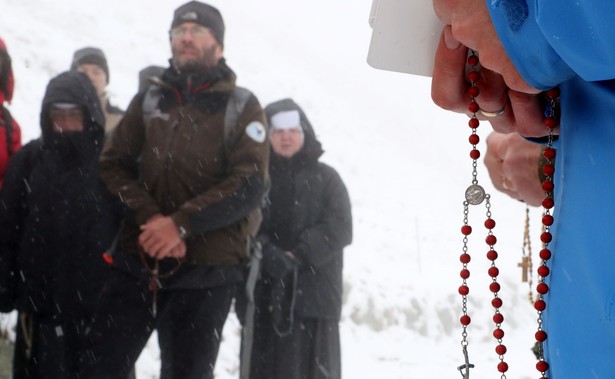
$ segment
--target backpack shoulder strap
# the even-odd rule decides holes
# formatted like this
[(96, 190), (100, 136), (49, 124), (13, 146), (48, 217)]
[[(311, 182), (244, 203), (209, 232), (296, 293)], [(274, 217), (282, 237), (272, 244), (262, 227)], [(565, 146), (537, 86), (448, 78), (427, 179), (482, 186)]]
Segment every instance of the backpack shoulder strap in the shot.
[(228, 138), (232, 129), (236, 127), (240, 116), (243, 112), (248, 101), (252, 94), (250, 90), (242, 87), (236, 86), (228, 100), (225, 113), (224, 124), (224, 149), (227, 154), (229, 148), (228, 143)]
[(12, 148), (12, 138), (13, 124), (13, 120), (11, 115), (8, 109), (2, 104), (2, 114), (4, 119), (4, 123), (6, 136), (6, 146), (8, 153), (9, 157), (15, 153)]
[(158, 109), (158, 105), (161, 97), (161, 89), (159, 85), (151, 83), (148, 87), (144, 95), (142, 103), (142, 111), (145, 119), (147, 120), (149, 115), (150, 116)]

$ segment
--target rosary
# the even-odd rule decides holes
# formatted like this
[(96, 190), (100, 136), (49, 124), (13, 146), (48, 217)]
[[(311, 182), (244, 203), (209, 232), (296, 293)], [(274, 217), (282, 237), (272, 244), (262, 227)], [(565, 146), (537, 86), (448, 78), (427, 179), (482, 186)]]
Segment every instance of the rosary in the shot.
[[(509, 367), (504, 358), (507, 350), (503, 340), (505, 334), (502, 325), (505, 318), (500, 311), (504, 301), (498, 296), (501, 287), (497, 280), (500, 271), (495, 263), (499, 255), (494, 248), (497, 239), (493, 232), (496, 224), (492, 217), (490, 197), (478, 183), (477, 174), (477, 161), (480, 157), (480, 152), (477, 148), (480, 139), (476, 132), (480, 122), (477, 117), (480, 108), (476, 101), (479, 94), (477, 83), (479, 79), (479, 59), (473, 50), (468, 58), (467, 63), (471, 69), (468, 74), (469, 87), (468, 94), (471, 99), (468, 108), (472, 115), (468, 123), (472, 131), (469, 139), (472, 149), (469, 154), (472, 161), (472, 182), (465, 192), (465, 200), (463, 204), (463, 224), (461, 231), (463, 238), (463, 246), (460, 260), (462, 267), (460, 274), (463, 283), (457, 289), (462, 298), (462, 314), (459, 320), (462, 327), (462, 336), (461, 343), (464, 363), (457, 368), (464, 379), (469, 379), (470, 369), (475, 366), (470, 363), (468, 349), (468, 330), (471, 320), (468, 309), (468, 299), (469, 291), (468, 280), (470, 276), (469, 264), (471, 260), (468, 247), (469, 237), (473, 230), (469, 223), (469, 213), (470, 205), (475, 206), (485, 203), (486, 215), (484, 226), (488, 232), (485, 241), (488, 247), (487, 258), (490, 262), (488, 273), (492, 280), (488, 287), (493, 296), (491, 303), (494, 309), (493, 321), (494, 325), (493, 336), (497, 342), (495, 350), (499, 360), (497, 367), (502, 379), (505, 379)], [(553, 129), (558, 125), (557, 104), (559, 93), (556, 88), (545, 92), (547, 100), (544, 123), (549, 132), (546, 146), (543, 150), (544, 164), (542, 169), (545, 179), (542, 184), (545, 195), (542, 205), (544, 209), (542, 220), (543, 230), (540, 237), (543, 247), (539, 255), (541, 262), (537, 270), (538, 282), (536, 288), (537, 296), (535, 300), (530, 296), (537, 314), (537, 330), (535, 334), (536, 344), (535, 352), (537, 357), (536, 369), (541, 375), (540, 379), (547, 379), (546, 374), (549, 366), (544, 356), (543, 344), (547, 339), (547, 334), (543, 327), (542, 314), (547, 306), (544, 296), (548, 293), (549, 289), (545, 281), (550, 272), (546, 262), (552, 257), (548, 246), (552, 239), (550, 228), (554, 220), (550, 210), (555, 206), (553, 194), (554, 188), (553, 177), (555, 170), (554, 160), (556, 152), (552, 145), (553, 141)], [(529, 226), (527, 223), (524, 238), (524, 251), (529, 248)], [(522, 263), (524, 269), (532, 267), (529, 255), (524, 255)], [(502, 113), (506, 109), (489, 115), (493, 117)]]

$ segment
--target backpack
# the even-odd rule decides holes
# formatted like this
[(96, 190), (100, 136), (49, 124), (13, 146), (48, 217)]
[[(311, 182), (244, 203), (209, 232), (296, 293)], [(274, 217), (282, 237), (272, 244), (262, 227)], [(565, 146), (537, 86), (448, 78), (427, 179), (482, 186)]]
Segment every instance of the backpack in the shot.
[[(245, 108), (246, 105), (252, 94), (250, 90), (242, 87), (236, 86), (227, 102), (224, 120), (224, 151), (227, 156), (229, 152), (228, 138), (233, 128), (237, 126), (238, 121)], [(160, 79), (154, 76), (149, 78), (151, 82), (145, 93), (142, 104), (143, 119), (147, 125), (154, 114), (159, 113), (158, 104), (161, 97), (161, 87), (162, 83)], [(266, 186), (267, 189), (261, 200), (260, 205), (248, 214), (247, 218), (249, 234), (247, 250), (249, 257), (254, 249), (254, 240), (260, 227), (262, 220), (262, 208), (266, 203), (268, 196), (269, 184), (267, 181)]]
[(12, 117), (10, 113), (6, 107), (3, 104), (1, 108), (4, 120), (0, 122), (0, 126), (5, 126), (6, 144), (6, 148), (8, 153), (9, 159), (15, 152), (12, 148), (12, 141), (13, 121)]

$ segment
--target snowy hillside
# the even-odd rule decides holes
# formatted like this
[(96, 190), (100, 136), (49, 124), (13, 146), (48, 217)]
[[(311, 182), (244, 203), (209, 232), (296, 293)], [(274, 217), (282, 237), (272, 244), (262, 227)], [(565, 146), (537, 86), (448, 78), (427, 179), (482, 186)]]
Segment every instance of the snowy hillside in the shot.
[[(472, 179), (466, 116), (449, 114), (431, 104), (429, 79), (375, 70), (365, 62), (370, 39), (369, 16), (371, 0), (252, 1), (211, 0), (221, 11), (226, 22), (225, 57), (238, 76), (238, 83), (254, 91), (263, 105), (284, 97), (293, 97), (305, 110), (326, 150), (323, 160), (337, 168), (349, 189), (353, 207), (355, 240), (345, 252), (345, 298), (341, 325), (344, 377), (348, 379), (388, 378), (399, 379), (458, 376), (457, 366), (463, 363), (458, 322), (462, 304), (456, 288), (461, 284), (459, 256), (462, 248), (463, 194)], [(98, 46), (106, 52), (110, 68), (110, 92), (113, 103), (125, 108), (137, 89), (137, 71), (150, 64), (166, 65), (170, 54), (168, 35), (172, 12), (184, 0), (100, 0), (76, 1), (3, 0), (0, 15), (0, 35), (6, 42), (12, 56), (16, 80), (16, 94), (11, 109), (23, 127), (24, 141), (39, 136), (38, 118), (42, 96), (49, 79), (69, 67), (73, 51), (84, 46)], [(532, 352), (535, 314), (527, 299), (528, 285), (521, 282), (519, 268), (525, 207), (494, 192), (483, 169), (479, 164), (479, 180), (492, 195), (492, 213), (495, 220), (501, 275), (505, 338), (510, 378), (529, 378), (535, 375)], [(471, 378), (495, 377), (497, 359), (492, 329), (488, 269), (483, 229), (484, 207), (471, 208), (471, 222), (478, 236), (470, 248), (473, 258), (469, 309), (473, 322), (469, 329), (470, 359), (476, 365)], [(218, 379), (237, 378), (239, 339), (236, 318), (230, 315), (216, 370)], [(138, 363), (138, 378), (157, 378), (158, 360), (156, 341), (151, 341)], [(532, 235), (539, 236), (538, 211), (534, 209)], [(479, 131), (484, 140), (488, 132), (488, 126)]]

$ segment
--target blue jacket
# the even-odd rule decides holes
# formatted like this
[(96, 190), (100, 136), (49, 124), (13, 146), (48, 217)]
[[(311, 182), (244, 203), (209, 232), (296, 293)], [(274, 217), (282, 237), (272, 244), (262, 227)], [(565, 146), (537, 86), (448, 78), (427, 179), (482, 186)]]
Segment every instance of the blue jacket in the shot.
[(615, 182), (615, 50), (615, 24), (612, 18), (615, 13), (615, 2), (608, 0), (582, 1), (556, 0), (486, 0), (496, 29), (510, 58), (526, 81), (537, 88), (544, 89), (559, 86), (561, 94), (561, 123), (555, 179), (555, 223), (551, 230), (555, 239), (550, 245), (554, 257), (549, 262), (552, 274), (547, 278), (550, 288), (544, 320), (547, 333), (547, 361), (550, 365), (549, 378), (615, 378), (615, 366), (612, 361), (615, 350), (615, 234), (612, 229), (615, 219), (615, 198), (612, 193)]

